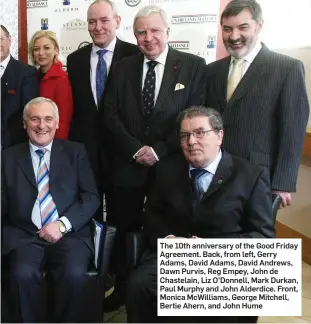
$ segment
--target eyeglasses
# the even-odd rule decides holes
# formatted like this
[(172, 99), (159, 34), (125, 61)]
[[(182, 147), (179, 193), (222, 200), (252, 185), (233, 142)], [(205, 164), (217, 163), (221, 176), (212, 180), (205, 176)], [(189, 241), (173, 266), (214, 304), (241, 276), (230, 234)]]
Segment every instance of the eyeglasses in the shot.
[(211, 129), (206, 131), (202, 130), (196, 130), (192, 132), (188, 133), (186, 132), (182, 132), (179, 134), (181, 142), (182, 141), (187, 141), (189, 140), (191, 135), (192, 135), (196, 138), (200, 138), (199, 139), (203, 138), (206, 134), (212, 131), (214, 131), (214, 129)]

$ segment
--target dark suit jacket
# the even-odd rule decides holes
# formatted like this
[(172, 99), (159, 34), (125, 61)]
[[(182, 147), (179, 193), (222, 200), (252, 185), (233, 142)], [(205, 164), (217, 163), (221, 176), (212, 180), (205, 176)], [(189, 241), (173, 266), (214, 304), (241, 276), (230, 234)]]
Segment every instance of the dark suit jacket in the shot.
[(309, 114), (309, 106), (306, 92), (303, 63), (297, 60), (271, 51), (262, 43), (262, 48), (243, 77), (228, 103), (226, 101), (226, 91), (230, 57), (212, 63), (207, 66), (207, 80), (206, 105), (219, 110), (222, 114), (224, 122), (224, 136), (223, 147), (230, 153), (247, 159), (255, 163), (269, 168), (271, 177), (272, 188), (278, 190), (292, 192), (296, 191), (296, 182)]
[(39, 96), (39, 85), (37, 71), (34, 67), (25, 64), (20, 61), (16, 60), (11, 56), (10, 60), (4, 73), (1, 79), (1, 145), (3, 149), (27, 140), (27, 135), (23, 128), (23, 118), (22, 118), (24, 106), (32, 99)]
[[(74, 107), (72, 118), (72, 122), (68, 139), (84, 143), (88, 152), (89, 158), (94, 171), (96, 172), (99, 166), (97, 164), (99, 154), (98, 151), (104, 139), (104, 133), (100, 123), (100, 113), (101, 113), (95, 103), (92, 91), (90, 79), (90, 59), (92, 47), (92, 43), (70, 54), (67, 58), (67, 70), (72, 88)], [(110, 81), (110, 76), (114, 68), (115, 63), (128, 56), (130, 56), (138, 52), (139, 50), (137, 46), (117, 39), (112, 61), (105, 89), (106, 89)]]
[(243, 159), (231, 155), (223, 150), (223, 155), (209, 188), (198, 205), (193, 210), (191, 186), (189, 178), (189, 166), (182, 155), (175, 155), (158, 164), (157, 171), (157, 183), (146, 204), (144, 216), (144, 226), (150, 239), (151, 247), (155, 248), (157, 243), (156, 239), (165, 237), (170, 234), (187, 238), (193, 235), (203, 238), (262, 238), (275, 236), (270, 185), (268, 174), (266, 170)]
[[(203, 104), (203, 76), (205, 65), (204, 59), (194, 55), (182, 52), (169, 48), (161, 87), (151, 117), (145, 118), (142, 101), (142, 79), (144, 55), (140, 53), (125, 59), (117, 64), (111, 76), (111, 82), (108, 87), (104, 102), (104, 122), (112, 133), (116, 159), (116, 183), (121, 186), (140, 187), (144, 184), (148, 169), (132, 160), (134, 155), (143, 145), (148, 145), (153, 148), (160, 159), (180, 148), (176, 130), (176, 120), (178, 113), (192, 105)], [(177, 83), (184, 85), (184, 89), (174, 91)]]
[[(68, 141), (54, 139), (51, 152), (50, 169), (50, 191), (57, 208), (59, 216), (66, 216), (72, 225), (72, 231), (65, 235), (71, 236), (80, 237), (93, 249), (93, 245), (91, 233), (90, 220), (97, 209), (99, 205), (99, 201), (96, 187), (84, 146), (82, 144)], [(31, 158), (29, 143), (26, 142), (7, 149), (2, 152), (2, 177), (1, 199), (2, 211), (3, 243), (2, 247), (3, 253), (7, 253), (19, 246), (33, 241), (36, 237), (37, 227), (32, 223), (31, 216), (32, 210), (38, 194), (38, 190)]]

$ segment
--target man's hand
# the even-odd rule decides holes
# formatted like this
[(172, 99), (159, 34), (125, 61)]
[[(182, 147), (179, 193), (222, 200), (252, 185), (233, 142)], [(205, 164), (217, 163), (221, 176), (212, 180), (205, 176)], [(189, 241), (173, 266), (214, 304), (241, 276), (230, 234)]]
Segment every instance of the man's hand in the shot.
[(145, 166), (153, 166), (157, 161), (157, 160), (149, 146), (144, 146), (136, 155), (136, 162), (141, 164)]
[(276, 191), (278, 190), (274, 190), (273, 189), (272, 194), (276, 194), (281, 196), (282, 200), (282, 204), (281, 204), (280, 208), (284, 208), (291, 205), (292, 200), (291, 195), (292, 194), (288, 192)]
[(53, 222), (48, 224), (42, 228), (37, 233), (39, 236), (41, 238), (47, 241), (47, 242), (54, 243), (58, 242), (62, 237), (64, 235), (60, 232), (59, 225), (57, 222)]

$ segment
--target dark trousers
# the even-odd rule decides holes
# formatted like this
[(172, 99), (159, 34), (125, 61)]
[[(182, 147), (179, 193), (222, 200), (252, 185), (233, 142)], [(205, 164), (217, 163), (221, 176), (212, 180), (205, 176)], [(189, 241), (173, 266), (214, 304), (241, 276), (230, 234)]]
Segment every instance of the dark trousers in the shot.
[(182, 316), (173, 316), (163, 317), (157, 316), (157, 256), (156, 252), (146, 251), (142, 258), (141, 264), (131, 275), (128, 280), (127, 288), (126, 301), (127, 322), (130, 323), (197, 323), (239, 323), (239, 317), (231, 316)]
[(43, 271), (46, 271), (51, 283), (48, 290), (48, 313), (54, 315), (50, 320), (56, 322), (79, 322), (79, 309), (84, 306), (81, 303), (86, 278), (85, 275), (93, 255), (92, 251), (89, 248), (81, 239), (72, 237), (63, 237), (60, 241), (54, 244), (49, 244), (42, 240), (35, 241), (27, 245), (21, 246), (10, 253), (9, 258), (10, 279), (9, 286), (9, 292), (10, 314), (15, 317), (12, 322), (37, 322), (39, 310), (39, 294)]
[(120, 293), (125, 293), (126, 281), (129, 274), (126, 268), (126, 233), (140, 230), (142, 226), (142, 218), (144, 202), (148, 197), (150, 190), (154, 183), (155, 175), (155, 168), (150, 168), (145, 184), (141, 188), (133, 187), (129, 188), (123, 187), (114, 187), (114, 193), (115, 217), (112, 219), (107, 219), (108, 224), (115, 225), (117, 229), (114, 247), (111, 261), (112, 265), (111, 269), (116, 275), (116, 289), (121, 291)]

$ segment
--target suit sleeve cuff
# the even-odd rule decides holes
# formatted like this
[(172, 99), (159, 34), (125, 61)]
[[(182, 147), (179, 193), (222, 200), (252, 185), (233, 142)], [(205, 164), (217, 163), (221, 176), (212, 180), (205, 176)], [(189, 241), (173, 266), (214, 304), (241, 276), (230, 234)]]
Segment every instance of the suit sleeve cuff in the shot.
[(66, 228), (66, 232), (67, 232), (71, 231), (72, 227), (71, 223), (70, 222), (66, 216), (63, 216), (58, 219), (63, 222)]

